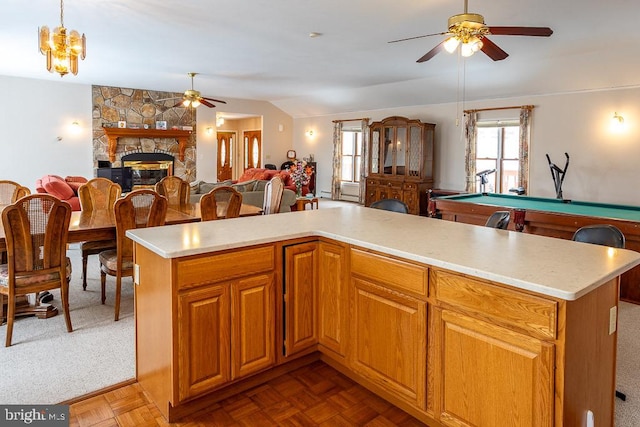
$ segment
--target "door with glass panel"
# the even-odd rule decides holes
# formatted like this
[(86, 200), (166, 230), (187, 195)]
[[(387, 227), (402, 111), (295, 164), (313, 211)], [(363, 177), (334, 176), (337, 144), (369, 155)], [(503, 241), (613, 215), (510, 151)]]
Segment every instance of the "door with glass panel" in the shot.
[(230, 179), (232, 179), (233, 173), (233, 149), (236, 136), (235, 132), (231, 132), (217, 131), (217, 178), (218, 182)]
[(262, 149), (261, 144), (261, 130), (253, 130), (251, 131), (244, 131), (243, 141), (244, 159), (244, 169), (253, 168), (260, 168), (261, 166)]

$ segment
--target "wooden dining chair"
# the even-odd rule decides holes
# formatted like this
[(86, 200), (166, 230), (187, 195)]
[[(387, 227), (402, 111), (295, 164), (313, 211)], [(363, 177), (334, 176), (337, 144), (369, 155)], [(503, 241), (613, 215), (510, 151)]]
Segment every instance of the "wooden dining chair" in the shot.
[(7, 180), (0, 180), (0, 205), (6, 205), (14, 203), (20, 198), (25, 196), (30, 195), (30, 190), (26, 187), (22, 186), (18, 183), (13, 181)]
[[(8, 205), (13, 203), (22, 197), (30, 194), (30, 190), (26, 187), (22, 186), (18, 183), (13, 181), (7, 180), (0, 180), (0, 205)], [(6, 251), (0, 251), (0, 263), (6, 263)]]
[(155, 186), (155, 190), (161, 195), (167, 198), (169, 205), (184, 205), (188, 203), (190, 198), (190, 188), (189, 183), (176, 176), (168, 176), (161, 179)]
[(274, 176), (265, 186), (263, 209), (263, 215), (275, 214), (279, 212), (280, 210), (281, 203), (284, 190), (284, 182), (280, 176)]
[(208, 193), (202, 196), (200, 200), (201, 220), (204, 221), (233, 218), (239, 217), (242, 203), (242, 193), (229, 186), (220, 186), (215, 188)]
[[(2, 210), (2, 224), (4, 228), (7, 250), (7, 263), (0, 265), (0, 294), (7, 296), (7, 314), (6, 347), (11, 346), (16, 307), (16, 297), (59, 288), (68, 333), (73, 331), (69, 313), (68, 286), (71, 273), (71, 263), (66, 254), (71, 208), (69, 204), (47, 194), (35, 194), (22, 197)], [(4, 317), (2, 305), (0, 303), (0, 317)], [(35, 304), (39, 304), (37, 297)]]
[[(115, 203), (121, 196), (122, 190), (120, 185), (106, 178), (98, 177), (90, 180), (78, 188), (78, 195), (80, 200), (81, 210), (87, 212), (101, 210), (112, 210)], [(82, 242), (80, 246), (82, 255), (82, 282), (83, 290), (86, 290), (87, 284), (87, 266), (88, 256), (92, 255), (96, 255), (103, 251), (111, 249), (116, 249), (116, 240), (110, 240), (90, 241)]]
[(114, 205), (114, 214), (116, 226), (116, 249), (107, 250), (100, 253), (99, 257), (101, 268), (101, 303), (104, 304), (106, 299), (106, 275), (115, 276), (116, 287), (115, 300), (115, 321), (119, 321), (122, 277), (133, 277), (133, 241), (124, 234), (130, 229), (150, 227), (164, 225), (168, 204), (167, 199), (151, 189), (140, 189), (129, 193), (124, 197), (116, 201)]

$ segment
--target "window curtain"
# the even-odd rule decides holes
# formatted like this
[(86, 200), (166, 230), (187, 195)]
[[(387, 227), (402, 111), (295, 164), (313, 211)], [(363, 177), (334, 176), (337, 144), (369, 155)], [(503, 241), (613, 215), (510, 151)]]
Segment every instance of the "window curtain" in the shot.
[(368, 169), (368, 162), (369, 140), (369, 120), (370, 119), (366, 118), (361, 120), (362, 138), (362, 149), (360, 163), (359, 191), (359, 204), (364, 205), (365, 201), (366, 189), (366, 177)]
[(342, 129), (343, 127), (342, 122), (334, 122), (333, 141), (333, 158), (332, 181), (331, 200), (340, 200), (341, 182), (341, 169), (342, 147)]
[(528, 190), (529, 168), (529, 158), (530, 124), (531, 117), (533, 106), (523, 106), (520, 111), (520, 129), (519, 152), (520, 161), (519, 180), (520, 186)]
[(519, 147), (520, 168), (519, 169), (519, 184), (527, 190), (528, 189), (529, 169), (529, 155), (531, 116), (534, 106), (529, 105), (518, 107), (509, 107), (480, 110), (471, 110), (465, 111), (465, 136), (466, 148), (465, 153), (466, 191), (472, 193), (476, 192), (476, 169), (475, 164), (476, 150), (477, 128), (478, 111), (509, 109), (520, 108), (519, 128), (520, 132)]
[(465, 123), (464, 132), (466, 144), (465, 170), (466, 174), (466, 191), (470, 193), (476, 193), (476, 149), (477, 127), (477, 119), (478, 113), (475, 111), (470, 111), (465, 113)]

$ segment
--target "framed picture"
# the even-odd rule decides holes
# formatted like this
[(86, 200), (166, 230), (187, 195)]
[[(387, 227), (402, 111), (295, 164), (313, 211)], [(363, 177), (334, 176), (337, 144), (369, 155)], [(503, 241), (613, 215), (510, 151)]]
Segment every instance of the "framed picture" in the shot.
[(165, 130), (167, 130), (167, 122), (165, 121), (156, 121), (156, 129)]
[(126, 121), (118, 121), (118, 128), (126, 128), (127, 126), (127, 125)]

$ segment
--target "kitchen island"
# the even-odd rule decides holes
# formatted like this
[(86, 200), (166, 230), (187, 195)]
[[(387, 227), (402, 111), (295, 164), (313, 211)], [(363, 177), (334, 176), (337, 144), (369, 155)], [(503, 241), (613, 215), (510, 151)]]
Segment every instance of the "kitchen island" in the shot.
[(127, 233), (136, 243), (136, 333), (137, 379), (167, 419), (173, 421), (274, 376), (319, 358), (425, 423), (435, 425), (583, 425), (590, 410), (597, 425), (613, 425), (619, 275), (640, 263), (640, 253), (354, 206), (134, 230)]

